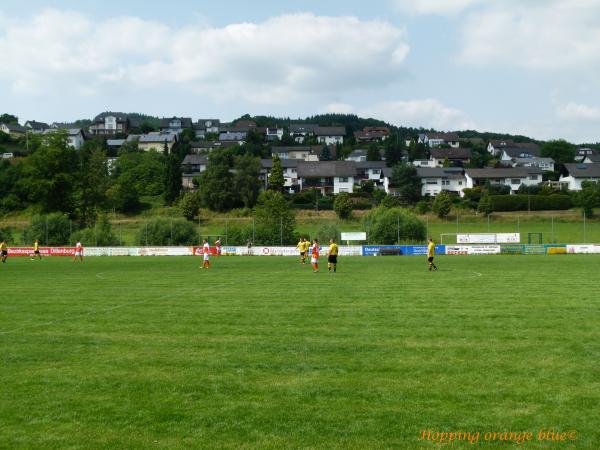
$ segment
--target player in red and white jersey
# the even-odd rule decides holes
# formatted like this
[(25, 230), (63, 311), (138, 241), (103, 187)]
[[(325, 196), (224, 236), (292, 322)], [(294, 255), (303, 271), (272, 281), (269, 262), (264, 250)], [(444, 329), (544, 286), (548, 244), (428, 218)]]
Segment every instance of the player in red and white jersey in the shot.
[(80, 262), (83, 262), (83, 252), (84, 250), (82, 245), (79, 239), (75, 245), (75, 251), (74, 255), (73, 262), (76, 262), (77, 258), (79, 257)]
[(204, 240), (202, 252), (203, 254), (203, 264), (201, 268), (204, 269), (209, 269), (210, 267), (210, 263), (209, 259), (210, 255), (210, 246), (207, 240), (205, 238)]

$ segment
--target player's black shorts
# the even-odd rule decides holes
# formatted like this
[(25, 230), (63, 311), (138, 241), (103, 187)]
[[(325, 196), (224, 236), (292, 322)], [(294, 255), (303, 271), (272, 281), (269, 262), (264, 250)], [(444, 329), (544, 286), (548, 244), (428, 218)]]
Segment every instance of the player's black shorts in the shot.
[(34, 254), (39, 255), (40, 253), (40, 251), (39, 250), (35, 250), (34, 253)]
[(7, 254), (7, 250), (2, 250), (1, 255), (2, 256), (7, 256), (8, 252)]
[(337, 255), (329, 255), (328, 258), (328, 262), (333, 264), (337, 264)]
[(300, 255), (301, 257), (305, 257), (306, 256), (306, 252), (300, 252)]
[(434, 257), (428, 257), (428, 261), (429, 263), (433, 262)]

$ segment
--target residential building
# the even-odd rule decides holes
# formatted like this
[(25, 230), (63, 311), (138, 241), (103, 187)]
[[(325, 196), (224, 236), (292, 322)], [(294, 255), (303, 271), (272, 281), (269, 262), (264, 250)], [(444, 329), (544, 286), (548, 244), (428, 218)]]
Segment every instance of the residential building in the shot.
[(0, 131), (10, 135), (12, 137), (17, 138), (23, 136), (27, 133), (28, 129), (25, 127), (21, 126), (17, 124), (9, 124), (1, 123), (0, 126)]
[(511, 161), (513, 167), (537, 167), (544, 171), (554, 171), (555, 163), (552, 158), (538, 157), (533, 157), (529, 158), (512, 158)]
[(170, 133), (152, 132), (140, 136), (138, 142), (138, 148), (141, 150), (148, 151), (152, 150), (160, 152), (164, 151), (165, 143), (169, 154), (177, 141), (177, 133)]
[(276, 146), (272, 147), (271, 152), (272, 157), (276, 154), (282, 159), (293, 159), (309, 161), (319, 161), (320, 153), (323, 147), (319, 145), (315, 146), (296, 146), (292, 147), (288, 146)]
[(467, 181), (462, 167), (447, 167), (449, 168), (437, 167), (434, 168), (428, 167), (417, 168), (417, 173), (421, 181), (422, 187), (421, 196), (437, 196), (440, 192), (445, 191), (464, 196), (463, 189), (467, 186)]
[(140, 125), (138, 119), (130, 119), (125, 113), (108, 111), (100, 114), (95, 117), (92, 124), (89, 128), (90, 133), (94, 135), (103, 135), (126, 134), (132, 128), (139, 128)]
[(415, 167), (436, 167), (436, 161), (432, 159), (424, 160), (426, 159), (416, 159), (418, 160), (413, 160), (411, 164)]
[(418, 139), (418, 143), (427, 144), (430, 148), (434, 148), (439, 147), (443, 145), (447, 145), (452, 148), (460, 148), (460, 143), (459, 138), (457, 133), (451, 132), (446, 133), (444, 132), (427, 132), (419, 134)]
[(377, 188), (383, 188), (383, 170), (387, 167), (385, 161), (362, 161), (358, 162), (355, 162), (356, 172), (356, 178), (355, 180), (357, 184), (361, 184), (370, 181), (374, 183)]
[(201, 175), (201, 173), (205, 171), (208, 163), (208, 159), (207, 157), (194, 154), (186, 155), (181, 165), (182, 173), (182, 185), (183, 189), (190, 190), (196, 189), (193, 183), (193, 179)]
[(50, 126), (46, 123), (34, 121), (27, 121), (24, 126), (30, 131), (34, 133), (42, 133), (46, 130), (50, 128)]
[(318, 142), (327, 145), (343, 144), (345, 135), (346, 134), (345, 127), (318, 127), (315, 132), (316, 137)]
[(582, 182), (589, 181), (597, 183), (600, 182), (600, 164), (596, 163), (591, 164), (579, 163), (569, 163), (564, 165), (567, 172), (567, 176), (561, 176), (559, 180), (560, 183), (565, 183), (568, 185), (568, 189), (574, 191), (580, 191), (582, 188)]
[(212, 141), (200, 140), (198, 141), (194, 141), (190, 143), (191, 149), (192, 152), (198, 154), (204, 153), (208, 153), (216, 149), (223, 148), (223, 142), (219, 141)]
[(539, 145), (535, 143), (517, 143), (512, 140), (491, 140), (488, 142), (487, 149), (488, 153), (495, 157), (498, 157), (502, 155), (504, 150), (509, 148), (509, 152), (517, 153), (515, 156), (519, 157), (518, 153), (519, 153), (528, 154), (532, 156), (540, 156), (540, 152)]
[(194, 128), (198, 135), (198, 131), (201, 131), (203, 134), (208, 133), (219, 133), (220, 129), (220, 119), (200, 119), (194, 124)]
[(300, 161), (298, 164), (298, 177), (301, 190), (313, 187), (321, 191), (322, 195), (330, 193), (337, 194), (343, 192), (352, 193), (357, 173), (355, 163), (351, 161), (328, 161), (310, 162)]
[(363, 143), (380, 142), (384, 141), (389, 138), (390, 132), (389, 128), (385, 127), (364, 127), (362, 131), (357, 131), (353, 133), (357, 143)]
[(493, 185), (501, 185), (508, 186), (512, 194), (516, 193), (521, 185), (529, 186), (538, 184), (542, 182), (542, 170), (536, 167), (516, 167), (514, 168), (494, 168), (472, 169), (465, 169), (466, 187), (471, 188), (484, 185), (488, 182)]
[(515, 158), (527, 158), (540, 157), (541, 155), (540, 148), (536, 144), (532, 145), (528, 145), (514, 144), (516, 145), (502, 147), (500, 154), (500, 161), (509, 161)]
[[(66, 129), (67, 135), (67, 144), (71, 147), (77, 150), (81, 148), (85, 141), (85, 136), (82, 129), (78, 128), (70, 128)], [(51, 128), (44, 131), (43, 134), (47, 134), (54, 133), (61, 129), (55, 128)]]
[(469, 163), (472, 155), (471, 149), (467, 148), (432, 148), (430, 152), (430, 158), (433, 162), (434, 167), (443, 167), (447, 160), (450, 165), (461, 167), (464, 165)]
[(303, 143), (306, 137), (314, 136), (319, 126), (315, 124), (290, 124), (289, 128), (289, 132), (290, 136), (294, 138), (295, 141), (299, 143)]
[(600, 163), (600, 155), (596, 153), (592, 153), (587, 155), (586, 155), (581, 162), (584, 163), (592, 164), (596, 163)]
[(284, 134), (284, 129), (275, 127), (276, 128), (270, 128), (268, 127), (264, 129), (265, 141), (270, 142), (278, 141), (282, 139)]
[(362, 162), (367, 161), (367, 155), (368, 151), (365, 149), (355, 149), (350, 153), (346, 159), (348, 161)]
[(575, 161), (577, 162), (581, 162), (586, 163), (585, 158), (589, 156), (596, 155), (599, 153), (594, 149), (588, 148), (579, 148), (576, 150)]
[(183, 117), (174, 117), (170, 118), (162, 118), (160, 122), (159, 128), (161, 132), (180, 133), (185, 129), (192, 129), (192, 119)]
[(236, 142), (242, 145), (245, 141), (247, 137), (248, 131), (232, 129), (227, 129), (225, 130), (221, 129), (219, 136), (220, 141)]
[[(284, 180), (284, 188), (289, 192), (294, 192), (299, 190), (299, 183), (297, 170), (301, 160), (297, 159), (281, 159), (281, 162)], [(268, 181), (272, 171), (273, 161), (272, 159), (261, 159), (261, 171), (260, 178), (266, 190), (268, 187)]]
[(106, 142), (108, 149), (114, 151), (118, 151), (121, 147), (126, 141), (126, 139), (107, 139)]

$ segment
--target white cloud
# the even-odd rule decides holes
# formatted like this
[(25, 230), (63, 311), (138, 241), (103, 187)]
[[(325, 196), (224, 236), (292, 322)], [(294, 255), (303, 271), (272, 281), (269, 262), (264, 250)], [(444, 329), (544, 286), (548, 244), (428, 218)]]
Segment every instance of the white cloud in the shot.
[(359, 116), (377, 118), (399, 126), (419, 127), (432, 128), (439, 130), (456, 130), (477, 128), (473, 121), (469, 119), (465, 113), (457, 109), (446, 106), (436, 99), (423, 99), (421, 100), (397, 101), (391, 101), (378, 103), (365, 108), (361, 108), (357, 112)]
[(600, 18), (600, 1), (596, 0), (490, 0), (482, 7), (474, 10), (468, 14), (461, 33), (462, 48), (460, 54), (460, 61), (478, 65), (515, 66), (538, 69), (567, 70), (592, 68), (600, 66), (600, 29), (597, 25)]
[(472, 6), (482, 2), (482, 0), (391, 0), (393, 5), (402, 12), (414, 15), (428, 14), (435, 15), (455, 15), (467, 9)]
[(571, 102), (558, 108), (557, 113), (558, 117), (567, 121), (575, 121), (600, 122), (600, 108)]
[(304, 14), (277, 16), (260, 23), (238, 23), (219, 28), (197, 25), (174, 29), (162, 23), (144, 20), (134, 17), (120, 17), (98, 21), (79, 13), (52, 9), (43, 11), (23, 23), (4, 17), (4, 26), (0, 31), (0, 78), (7, 81), (12, 90), (24, 94), (43, 95), (44, 91), (57, 89), (88, 95), (104, 94), (115, 89), (139, 90), (148, 88), (165, 89), (178, 87), (222, 101), (243, 100), (260, 104), (282, 104), (308, 95), (331, 96), (371, 87), (378, 88), (393, 83), (402, 71), (409, 48), (404, 30), (382, 21), (365, 21), (352, 17), (326, 17)]

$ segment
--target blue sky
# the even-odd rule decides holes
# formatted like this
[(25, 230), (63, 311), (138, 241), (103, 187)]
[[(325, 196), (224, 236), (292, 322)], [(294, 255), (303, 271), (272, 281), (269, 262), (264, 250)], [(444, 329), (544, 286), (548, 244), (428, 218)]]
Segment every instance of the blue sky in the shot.
[(349, 112), (382, 119), (397, 125), (431, 127), (441, 130), (473, 129), (524, 134), (540, 139), (564, 138), (576, 143), (600, 141), (600, 79), (596, 74), (600, 65), (600, 0), (440, 0), (306, 1), (216, 2), (179, 1), (170, 3), (146, 1), (3, 1), (0, 5), (0, 111), (16, 114), (21, 120), (64, 121), (92, 117), (105, 110), (229, 120), (245, 113), (298, 117), (327, 112)]

